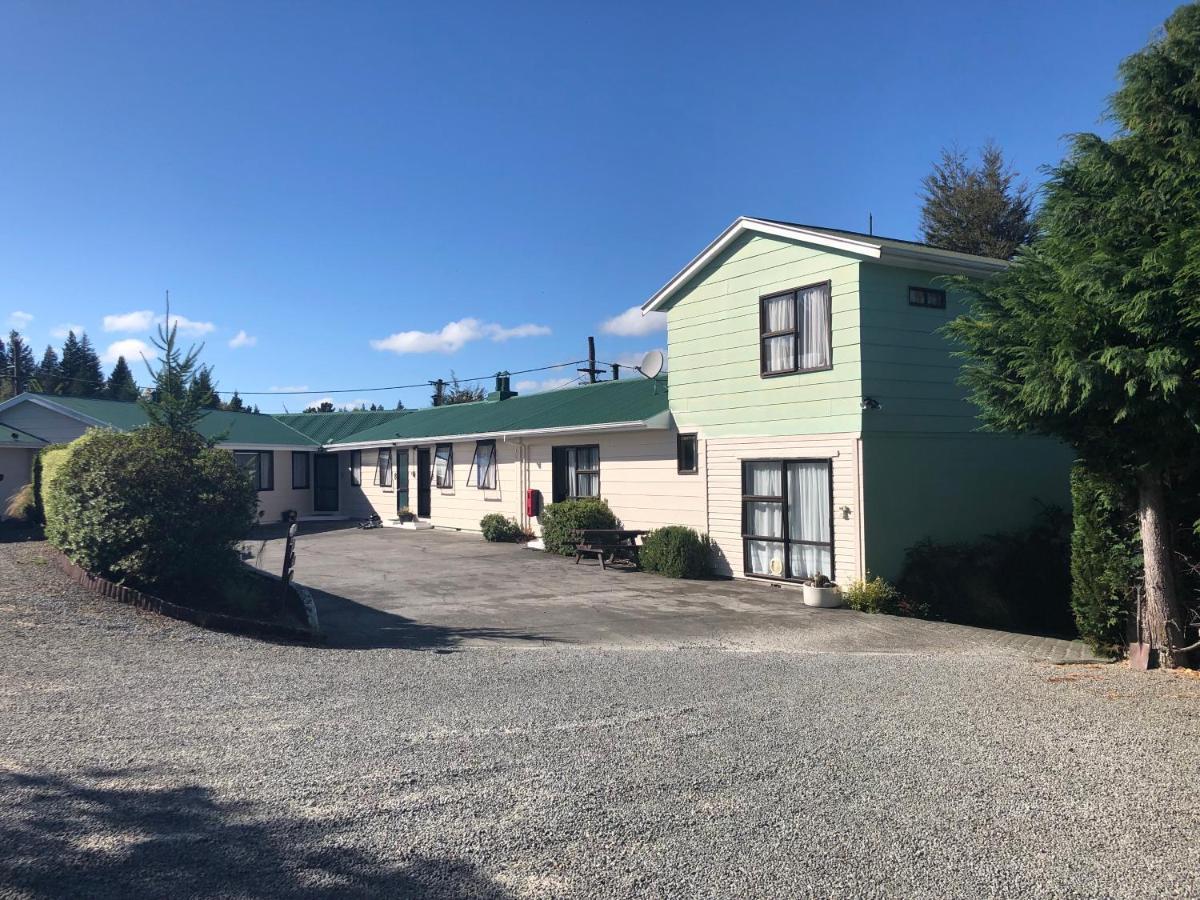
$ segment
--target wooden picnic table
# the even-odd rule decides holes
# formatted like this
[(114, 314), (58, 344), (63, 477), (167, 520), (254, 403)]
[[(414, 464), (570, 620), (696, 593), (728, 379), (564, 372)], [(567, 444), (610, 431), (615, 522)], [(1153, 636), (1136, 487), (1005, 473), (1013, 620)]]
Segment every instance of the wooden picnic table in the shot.
[(640, 566), (638, 538), (648, 533), (646, 530), (632, 529), (580, 529), (575, 534), (577, 543), (575, 561), (577, 565), (583, 555), (594, 555), (599, 559), (602, 569), (606, 568), (606, 560), (626, 559), (635, 566)]

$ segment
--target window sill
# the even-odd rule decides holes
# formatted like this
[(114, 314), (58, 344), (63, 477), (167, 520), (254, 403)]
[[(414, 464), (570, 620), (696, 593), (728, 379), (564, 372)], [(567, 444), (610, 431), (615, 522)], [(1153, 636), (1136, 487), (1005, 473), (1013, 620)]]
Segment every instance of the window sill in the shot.
[(832, 371), (834, 367), (832, 364), (827, 366), (803, 369), (799, 369), (770, 373), (760, 372), (760, 378), (766, 379), (771, 378), (776, 378), (820, 372)]

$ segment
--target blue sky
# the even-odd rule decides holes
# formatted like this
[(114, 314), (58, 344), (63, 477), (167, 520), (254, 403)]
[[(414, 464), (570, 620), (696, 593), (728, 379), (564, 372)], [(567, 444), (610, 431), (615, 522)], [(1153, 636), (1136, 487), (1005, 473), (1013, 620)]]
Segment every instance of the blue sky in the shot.
[[(602, 360), (631, 359), (666, 342), (661, 329), (634, 333), (609, 321), (642, 302), (740, 213), (863, 230), (870, 210), (878, 234), (916, 237), (919, 182), (943, 145), (973, 148), (993, 137), (1025, 176), (1061, 158), (1065, 133), (1096, 128), (1120, 58), (1143, 46), (1175, 2), (855, 3), (796, 2), (765, 7), (695, 3), (518, 4), (9, 2), (0, 5), (0, 317), (21, 326), (39, 353), (64, 325), (83, 326), (100, 350), (138, 350), (168, 289), (186, 332), (201, 341), (223, 391), (312, 390), (311, 397), (247, 396), (265, 410), (298, 409), (332, 389), (354, 389), (534, 367), (581, 357), (594, 333)], [(428, 389), (332, 394), (337, 402), (427, 403)], [(576, 373), (571, 369), (518, 377), (517, 382), (541, 382)]]

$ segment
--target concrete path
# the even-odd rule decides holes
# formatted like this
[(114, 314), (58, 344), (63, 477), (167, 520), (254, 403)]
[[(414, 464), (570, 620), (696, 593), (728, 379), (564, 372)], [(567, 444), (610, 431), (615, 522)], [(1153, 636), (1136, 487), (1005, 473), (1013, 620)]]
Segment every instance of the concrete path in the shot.
[[(313, 590), (321, 622), (333, 646), (364, 648), (387, 647), (439, 650), (485, 645), (525, 646), (562, 645), (634, 648), (721, 648), (730, 650), (853, 653), (1001, 653), (1057, 662), (1087, 661), (1093, 657), (1082, 643), (928, 621), (804, 607), (796, 589), (746, 581), (677, 581), (617, 567), (602, 572), (595, 562), (574, 562), (516, 545), (487, 543), (480, 536), (441, 531), (339, 528), (320, 532), (302, 532), (297, 545), (296, 579)], [(277, 538), (253, 544), (259, 565), (275, 572), (281, 563), (283, 541)]]

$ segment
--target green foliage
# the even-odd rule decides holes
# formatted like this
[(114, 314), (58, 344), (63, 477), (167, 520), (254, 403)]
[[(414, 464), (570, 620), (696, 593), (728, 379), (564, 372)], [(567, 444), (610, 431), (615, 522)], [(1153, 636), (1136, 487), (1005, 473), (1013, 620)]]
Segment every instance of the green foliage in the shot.
[(971, 543), (936, 544), (926, 539), (909, 548), (897, 587), (916, 611), (922, 608), (929, 617), (966, 624), (1044, 634), (1071, 635), (1075, 634), (1070, 606), (1069, 517), (1061, 508), (1044, 508), (1029, 529), (993, 534)]
[(640, 563), (643, 570), (674, 578), (696, 579), (708, 576), (711, 572), (711, 545), (709, 539), (690, 528), (682, 526), (667, 526), (651, 531), (645, 538), (639, 554)]
[(868, 572), (867, 578), (856, 580), (842, 590), (842, 602), (848, 608), (863, 612), (896, 615), (905, 614), (904, 597), (895, 586), (878, 576), (871, 578)]
[(444, 394), (441, 405), (450, 405), (483, 401), (486, 395), (485, 389), (479, 385), (465, 385), (460, 382), (452, 370), (449, 392)]
[(119, 356), (108, 378), (105, 389), (105, 399), (133, 402), (137, 400), (139, 393), (137, 385), (124, 356)]
[(53, 347), (48, 345), (29, 385), (31, 390), (41, 393), (51, 394), (56, 393), (59, 385), (60, 369), (59, 357)]
[(1097, 651), (1113, 656), (1119, 655), (1126, 642), (1126, 628), (1133, 611), (1134, 588), (1141, 575), (1140, 543), (1132, 510), (1134, 503), (1132, 485), (1120, 484), (1118, 478), (1090, 471), (1082, 461), (1076, 463), (1071, 476), (1074, 523), (1071, 545), (1072, 606), (1079, 635)]
[(52, 445), (42, 448), (34, 458), (33, 477), (35, 512), (36, 523), (44, 524), (53, 513), (49, 491), (49, 487), (71, 454), (71, 445)]
[(3, 381), (3, 390), (0, 394), (0, 401), (28, 390), (31, 382), (36, 374), (36, 365), (32, 350), (24, 339), (16, 330), (11, 330), (9, 335), (4, 376), (0, 381)]
[(497, 513), (493, 513), (484, 516), (480, 523), (482, 533), (485, 540), (492, 542), (518, 542), (524, 538), (524, 531), (519, 524), (512, 519)]
[(74, 332), (69, 331), (63, 345), (58, 373), (57, 393), (67, 396), (80, 397), (98, 397), (103, 395), (105, 381), (98, 356), (85, 332), (78, 339)]
[(604, 500), (594, 498), (563, 500), (546, 506), (541, 513), (542, 536), (547, 552), (570, 557), (575, 554), (576, 542), (574, 532), (581, 529), (619, 528), (618, 520)]
[[(228, 451), (211, 447), (193, 432), (176, 432), (162, 426), (152, 426), (123, 433), (94, 429), (75, 441), (46, 485), (46, 538), (75, 562), (92, 572), (145, 589), (177, 596), (226, 579), (239, 565), (236, 545), (255, 521), (256, 493), (248, 476)], [(203, 599), (202, 592), (184, 598), (194, 604)]]
[(921, 218), (922, 238), (927, 243), (948, 249), (1001, 259), (1010, 259), (1018, 248), (1032, 240), (1035, 228), (1030, 215), (1033, 196), (1024, 183), (1016, 184), (1016, 174), (1005, 164), (1000, 147), (990, 143), (984, 147), (979, 164), (972, 168), (965, 153), (956, 149), (944, 149), (931, 174), (923, 180), (924, 194)]
[(153, 382), (153, 388), (149, 398), (139, 398), (139, 403), (153, 425), (178, 433), (194, 433), (198, 422), (206, 412), (212, 399), (211, 392), (205, 392), (200, 384), (201, 374), (208, 371), (199, 365), (198, 358), (201, 347), (190, 347), (185, 354), (176, 344), (177, 322), (172, 319), (168, 302), (164, 319), (159, 325), (157, 335), (152, 341), (160, 353), (158, 369), (146, 363)]
[(206, 409), (222, 409), (223, 405), (213, 380), (211, 367), (201, 365), (187, 387), (193, 401), (199, 406)]

